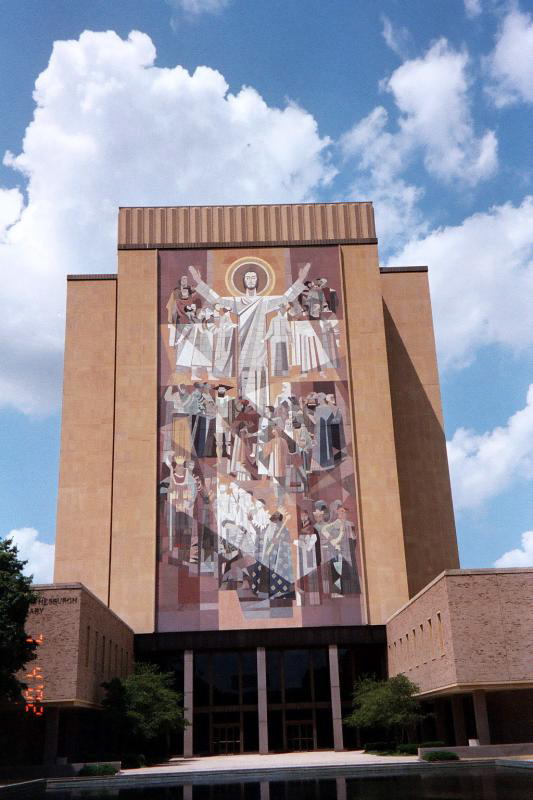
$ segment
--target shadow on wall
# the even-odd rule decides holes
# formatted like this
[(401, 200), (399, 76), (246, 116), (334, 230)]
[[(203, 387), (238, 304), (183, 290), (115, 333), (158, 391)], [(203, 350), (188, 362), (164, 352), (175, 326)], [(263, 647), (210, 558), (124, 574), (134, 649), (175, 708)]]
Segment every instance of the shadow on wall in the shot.
[(383, 306), (397, 465), (407, 568), (409, 594), (411, 598), (444, 569), (457, 569), (459, 564), (444, 431), (386, 303)]

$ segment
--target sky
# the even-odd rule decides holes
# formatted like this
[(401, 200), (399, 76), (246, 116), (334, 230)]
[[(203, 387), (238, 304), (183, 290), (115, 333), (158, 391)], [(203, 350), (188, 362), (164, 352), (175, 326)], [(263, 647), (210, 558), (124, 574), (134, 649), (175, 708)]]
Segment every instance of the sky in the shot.
[(118, 205), (155, 205), (373, 200), (382, 266), (428, 264), (461, 567), (533, 566), (533, 146), (533, 2), (522, 0), (141, 0), (1, 0), (0, 27), (0, 440), (0, 536), (13, 537), (37, 582), (51, 580), (57, 491), (66, 274), (116, 271), (116, 219)]

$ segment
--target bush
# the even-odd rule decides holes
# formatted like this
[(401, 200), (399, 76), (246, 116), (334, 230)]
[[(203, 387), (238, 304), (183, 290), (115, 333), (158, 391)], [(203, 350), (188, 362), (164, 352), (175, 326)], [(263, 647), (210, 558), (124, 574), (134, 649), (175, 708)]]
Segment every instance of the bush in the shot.
[(134, 769), (146, 766), (146, 757), (142, 754), (134, 754), (130, 753), (126, 754), (122, 757), (122, 764), (123, 768), (130, 769)]
[(82, 767), (78, 774), (80, 776), (111, 776), (117, 774), (118, 770), (116, 767), (108, 763), (103, 763), (99, 764), (87, 764)]
[(395, 751), (395, 743), (389, 742), (380, 741), (378, 742), (373, 742), (364, 744), (363, 749), (367, 752), (374, 751), (372, 752), (376, 752)]
[(459, 757), (456, 753), (448, 751), (440, 751), (436, 750), (426, 754), (422, 756), (423, 760), (430, 762), (453, 761), (458, 761)]
[(419, 746), (419, 747), (424, 748), (441, 748), (445, 747), (445, 742), (441, 741), (429, 741), (427, 742), (422, 742)]
[(397, 747), (397, 753), (404, 755), (417, 755), (419, 745), (415, 743), (407, 743), (403, 744), (399, 744)]

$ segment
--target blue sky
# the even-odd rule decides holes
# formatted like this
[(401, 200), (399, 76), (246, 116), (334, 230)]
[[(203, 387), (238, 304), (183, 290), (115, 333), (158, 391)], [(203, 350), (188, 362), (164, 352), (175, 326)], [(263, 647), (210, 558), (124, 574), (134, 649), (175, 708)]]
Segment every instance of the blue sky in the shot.
[(530, 311), (533, 288), (532, 110), (533, 98), (533, 5), (505, 0), (321, 0), (145, 0), (17, 2), (3, 1), (0, 25), (0, 152), (5, 155), (0, 171), (0, 345), (3, 355), (0, 366), (0, 535), (14, 534), (38, 579), (47, 579), (53, 550), (58, 461), (65, 274), (72, 272), (113, 272), (117, 205), (370, 199), (375, 203), (382, 264), (429, 264), (429, 270), (462, 566), (533, 565), (533, 390), (533, 328)]

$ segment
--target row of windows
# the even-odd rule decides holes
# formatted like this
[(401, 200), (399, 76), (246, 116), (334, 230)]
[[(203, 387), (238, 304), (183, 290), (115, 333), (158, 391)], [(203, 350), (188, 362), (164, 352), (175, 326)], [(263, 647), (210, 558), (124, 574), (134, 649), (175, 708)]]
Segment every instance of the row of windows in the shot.
[(445, 654), (445, 649), (441, 615), (438, 611), (434, 617), (429, 617), (425, 623), (421, 623), (388, 645), (391, 668), (393, 672), (405, 672), (416, 668)]
[[(194, 654), (194, 701), (196, 707), (257, 705), (257, 657), (255, 649), (235, 652), (227, 651)], [(266, 650), (267, 702), (272, 704), (330, 702), (330, 688), (328, 652), (326, 648), (291, 650)]]
[(102, 634), (96, 629), (92, 632), (90, 625), (86, 625), (86, 632), (85, 661), (85, 667), (88, 668), (92, 665), (94, 673), (107, 677), (123, 677), (128, 674), (130, 654), (124, 648)]

